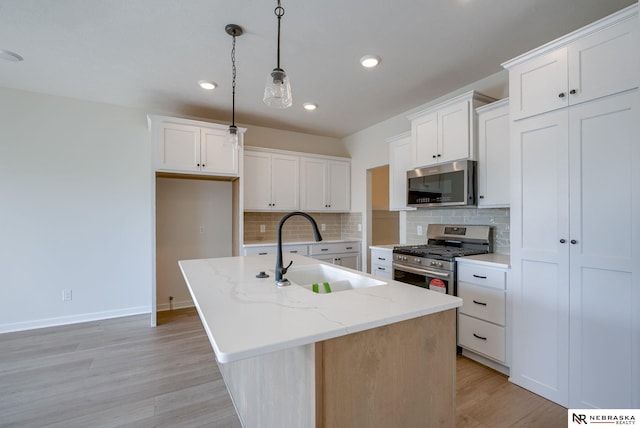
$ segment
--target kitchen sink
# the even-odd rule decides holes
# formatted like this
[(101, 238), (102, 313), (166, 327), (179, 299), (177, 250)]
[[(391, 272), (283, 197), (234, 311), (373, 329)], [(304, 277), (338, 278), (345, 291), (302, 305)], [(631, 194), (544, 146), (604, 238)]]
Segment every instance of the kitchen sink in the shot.
[[(388, 284), (384, 282), (359, 274), (323, 264), (294, 266), (290, 268), (285, 276), (291, 283), (296, 284), (304, 288), (321, 294), (325, 294), (329, 292), (337, 292), (361, 288), (365, 288)], [(323, 284), (328, 283), (328, 288)]]

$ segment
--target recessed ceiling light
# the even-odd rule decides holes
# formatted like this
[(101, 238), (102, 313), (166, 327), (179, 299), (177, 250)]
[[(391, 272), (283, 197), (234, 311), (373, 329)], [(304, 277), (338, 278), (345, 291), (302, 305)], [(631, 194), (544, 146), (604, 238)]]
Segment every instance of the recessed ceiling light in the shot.
[(366, 68), (371, 68), (377, 66), (380, 62), (381, 60), (379, 56), (373, 55), (365, 55), (367, 56), (363, 56), (360, 60), (361, 65)]
[(18, 54), (14, 52), (9, 51), (0, 49), (0, 59), (3, 59), (8, 61), (17, 62), (23, 61), (23, 57)]
[(303, 104), (304, 109), (309, 110), (307, 111), (312, 111), (318, 108), (317, 104), (313, 103), (310, 103), (308, 102)]
[(200, 80), (198, 83), (201, 88), (208, 90), (212, 90), (216, 88), (217, 86), (217, 84), (215, 82), (203, 80)]

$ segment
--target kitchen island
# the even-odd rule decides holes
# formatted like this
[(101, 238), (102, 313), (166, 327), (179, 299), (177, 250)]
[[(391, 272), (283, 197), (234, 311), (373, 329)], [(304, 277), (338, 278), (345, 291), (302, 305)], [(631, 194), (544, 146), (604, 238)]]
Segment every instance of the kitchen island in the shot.
[[(181, 261), (180, 266), (217, 359), (226, 384), (243, 425), (248, 427), (429, 426), (454, 426), (455, 414), (455, 308), (461, 305), (461, 299), (389, 280), (383, 285), (324, 294), (317, 294), (296, 284), (278, 289), (274, 283), (275, 256), (267, 255)], [(295, 266), (323, 264), (317, 260), (290, 254)], [(258, 272), (266, 272), (270, 278), (256, 278)]]

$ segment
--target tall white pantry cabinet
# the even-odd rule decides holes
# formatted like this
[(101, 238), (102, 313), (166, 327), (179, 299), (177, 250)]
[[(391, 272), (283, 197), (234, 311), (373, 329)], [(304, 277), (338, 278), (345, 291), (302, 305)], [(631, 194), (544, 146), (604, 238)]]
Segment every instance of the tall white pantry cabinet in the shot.
[(640, 408), (640, 126), (638, 5), (636, 4), (502, 65), (509, 70), (511, 130), (511, 256), (512, 272), (509, 293), (513, 310), (513, 355), (510, 375), (513, 382), (569, 408)]

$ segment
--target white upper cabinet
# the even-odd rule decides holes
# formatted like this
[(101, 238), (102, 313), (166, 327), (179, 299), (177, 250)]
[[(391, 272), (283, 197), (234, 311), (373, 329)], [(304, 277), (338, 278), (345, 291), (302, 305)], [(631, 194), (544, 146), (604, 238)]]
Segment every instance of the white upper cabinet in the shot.
[(476, 159), (475, 137), (476, 123), (475, 108), (496, 100), (473, 91), (471, 91), (452, 99), (411, 115), (407, 117), (412, 122), (411, 133), (411, 169), (461, 159)]
[(621, 11), (586, 27), (503, 64), (510, 72), (509, 81), (512, 119), (516, 120), (598, 98), (637, 87), (640, 71), (637, 49), (638, 29), (637, 21), (628, 13)]
[(301, 209), (305, 211), (316, 212), (323, 211), (346, 212), (350, 211), (350, 161), (330, 159), (319, 157), (300, 157)]
[[(226, 142), (228, 127), (224, 125), (170, 117), (158, 116), (148, 116), (149, 122), (152, 132), (153, 143), (155, 147), (154, 154), (155, 171), (195, 174), (199, 175), (238, 176), (238, 160), (240, 149)], [(244, 129), (239, 129), (239, 137), (242, 142)]]
[(290, 211), (298, 209), (298, 194), (299, 190), (298, 173), (299, 162), (297, 157), (276, 153), (246, 149), (244, 153), (244, 172), (243, 176), (244, 200), (244, 211)]
[(509, 113), (509, 103), (508, 98), (482, 107), (476, 110), (478, 118), (478, 162), (477, 166), (478, 182), (478, 207), (486, 208), (491, 207), (508, 207), (510, 203), (510, 191), (509, 124), (510, 120)]
[(412, 207), (407, 207), (407, 171), (412, 169), (411, 144), (411, 134), (407, 132), (391, 138), (387, 140), (389, 147), (389, 211), (412, 210), (416, 209)]

